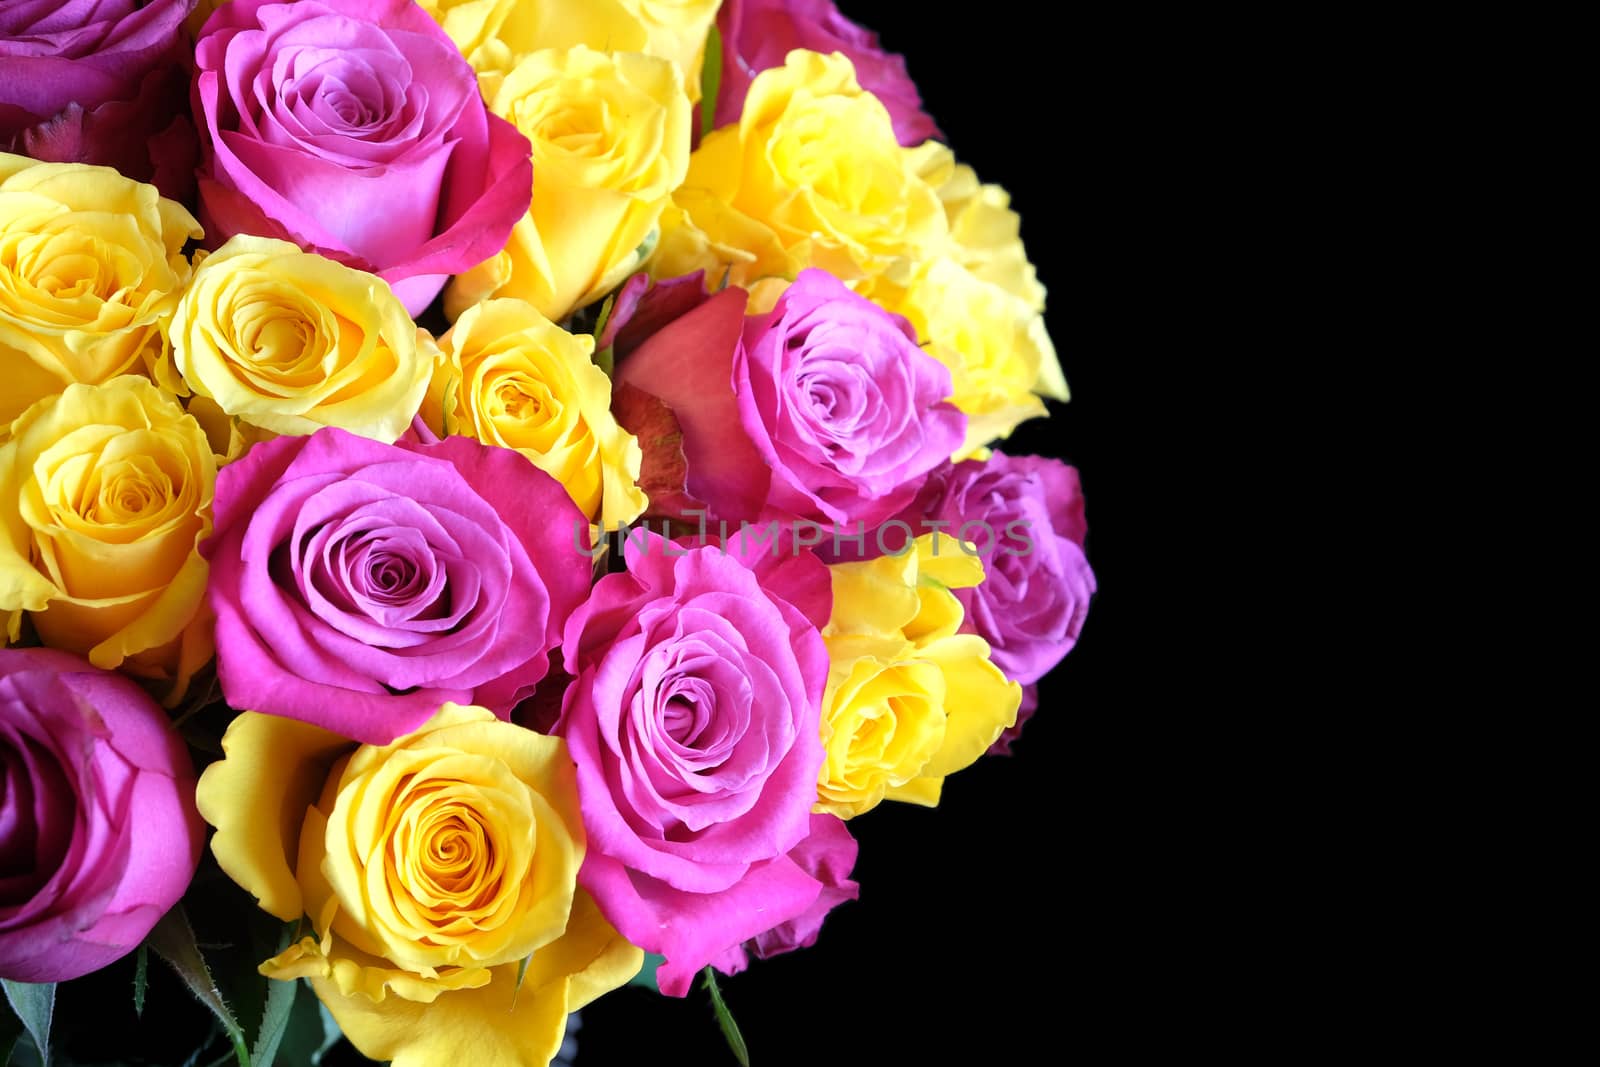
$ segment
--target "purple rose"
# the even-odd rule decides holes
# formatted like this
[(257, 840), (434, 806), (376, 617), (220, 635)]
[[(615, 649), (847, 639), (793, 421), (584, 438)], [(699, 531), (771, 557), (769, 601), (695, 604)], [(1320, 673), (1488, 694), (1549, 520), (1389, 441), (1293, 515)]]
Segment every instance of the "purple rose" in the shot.
[(485, 706), (505, 718), (545, 675), (566, 619), (588, 592), (592, 561), (586, 550), (588, 522), (559, 483), (516, 453), (457, 436), (430, 445), (406, 441), (388, 445), (329, 428), (307, 437), (282, 437), (257, 446), (218, 474), (215, 534), (201, 548), (211, 564), (209, 595), (215, 613), (219, 680), (229, 705), (299, 719), (367, 744), (384, 744), (421, 725), (446, 701)]
[(918, 347), (911, 325), (852, 292), (826, 271), (807, 268), (779, 298), (771, 313), (741, 319), (743, 296), (732, 288), (699, 305), (645, 342), (621, 364), (617, 380), (655, 396), (673, 410), (682, 428), (688, 493), (721, 519), (731, 521), (782, 516), (855, 529), (859, 522), (869, 528), (894, 515), (915, 497), (929, 472), (948, 459), (964, 438), (967, 417), (950, 403), (950, 371)]
[(896, 137), (902, 145), (913, 146), (940, 134), (931, 117), (922, 110), (922, 102), (901, 55), (884, 53), (876, 34), (844, 17), (831, 0), (725, 0), (717, 17), (723, 44), (723, 65), (714, 121), (719, 127), (739, 120), (751, 81), (765, 69), (783, 66), (788, 53), (795, 49), (844, 54), (854, 64), (858, 83), (884, 103), (892, 118)]
[(200, 218), (213, 245), (241, 232), (281, 238), (386, 279), (414, 316), (427, 307), (449, 277), (499, 253), (531, 202), (532, 170), (529, 142), (510, 123), (486, 111), (473, 70), (433, 19), (411, 0), (231, 0), (207, 20), (196, 47), (195, 115), (204, 128), (205, 154), (200, 181)]
[(809, 914), (827, 886), (793, 855), (810, 834), (822, 751), (819, 718), (829, 659), (819, 633), (832, 607), (827, 569), (810, 553), (769, 555), (754, 543), (744, 555), (739, 542), (684, 548), (653, 535), (630, 535), (625, 550), (628, 573), (605, 575), (567, 624), (561, 651), (566, 670), (574, 674), (555, 733), (566, 738), (577, 769), (589, 847), (578, 879), (621, 933), (636, 945), (667, 957), (656, 974), (663, 993), (684, 996), (695, 973), (745, 941)]
[(205, 832), (194, 804), (195, 779), (188, 753), (159, 706), (134, 683), (62, 651), (0, 648), (0, 920), (0, 978), (30, 982), (64, 981), (95, 971), (130, 952), (185, 892), (198, 863)]
[(195, 131), (188, 118), (188, 47), (180, 29), (195, 0), (8, 0), (0, 5), (0, 151), (14, 151), (40, 160), (108, 165), (137, 180), (155, 183), (166, 197), (186, 201), (194, 188), (193, 168), (198, 155)]
[(936, 474), (902, 521), (972, 542), (985, 560), (985, 580), (977, 587), (953, 590), (966, 609), (962, 631), (980, 635), (991, 645), (991, 659), (1007, 677), (1024, 684), (1036, 682), (1069, 652), (1077, 640), (1097, 584), (1082, 547), (1087, 531), (1077, 470), (1058, 461), (1034, 456), (1013, 457), (995, 451), (987, 461), (964, 461)]

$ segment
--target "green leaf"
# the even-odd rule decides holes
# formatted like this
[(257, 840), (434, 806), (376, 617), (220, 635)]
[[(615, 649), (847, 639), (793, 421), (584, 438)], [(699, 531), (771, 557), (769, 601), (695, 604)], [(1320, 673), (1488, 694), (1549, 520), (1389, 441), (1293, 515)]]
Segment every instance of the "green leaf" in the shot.
[(722, 68), (722, 42), (718, 27), (713, 25), (708, 36), (701, 74), (701, 137), (707, 136), (715, 127), (715, 115)]
[(277, 1055), (289, 1023), (299, 986), (298, 980), (269, 980), (267, 997), (261, 1025), (252, 1054), (253, 1067), (270, 1067)]
[(735, 1058), (742, 1067), (749, 1067), (750, 1063), (747, 1047), (737, 1024), (722, 997), (718, 984), (714, 968), (707, 966), (703, 973), (706, 987), (710, 995), (713, 1009), (724, 1036)]
[(20, 1021), (32, 1038), (39, 1051), (43, 1067), (49, 1067), (50, 1060), (49, 1041), (53, 1018), (56, 990), (56, 983), (26, 983), (5, 979), (3, 983), (5, 996)]
[(532, 952), (520, 961), (511, 1000), (511, 1010), (515, 1009), (520, 990), (523, 984), (527, 970), (533, 957)]
[(156, 925), (147, 939), (147, 945), (169, 963), (200, 1002), (210, 1009), (227, 1034), (240, 1067), (251, 1067), (251, 1061), (244, 1033), (220, 993), (195, 940), (181, 904), (175, 906)]
[(600, 338), (604, 333), (614, 308), (618, 290), (615, 290), (607, 296), (601, 305), (592, 333), (597, 345)]
[(611, 346), (600, 347), (600, 334), (605, 333), (606, 325), (611, 322), (611, 312), (616, 306), (616, 291), (612, 292), (600, 307), (600, 314), (595, 320), (595, 366), (604, 371), (606, 378), (611, 378), (611, 373), (614, 369), (614, 361), (611, 357)]
[(657, 980), (657, 968), (666, 961), (664, 956), (647, 952), (644, 956), (644, 962), (640, 971), (629, 981), (628, 985), (646, 988), (659, 992), (659, 988)]
[(147, 986), (148, 960), (148, 951), (145, 945), (141, 943), (136, 952), (133, 994), (136, 1016), (142, 1019), (142, 1013), (145, 1001)]
[(633, 254), (635, 261), (634, 270), (642, 268), (645, 262), (652, 256), (658, 245), (661, 237), (661, 229), (658, 224), (647, 234), (642, 242), (636, 248)]
[(301, 1067), (305, 1065), (319, 1065), (327, 1050), (339, 1041), (342, 1035), (310, 988), (308, 982), (303, 980), (292, 983), (299, 988), (294, 998), (285, 1032), (277, 1053), (279, 1062)]

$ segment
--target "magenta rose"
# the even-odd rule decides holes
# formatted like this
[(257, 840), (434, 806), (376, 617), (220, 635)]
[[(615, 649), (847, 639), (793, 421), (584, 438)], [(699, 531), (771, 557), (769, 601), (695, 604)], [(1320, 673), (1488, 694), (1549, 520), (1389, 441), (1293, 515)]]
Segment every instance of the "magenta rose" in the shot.
[(948, 467), (931, 478), (922, 496), (902, 518), (909, 525), (943, 533), (972, 543), (985, 560), (985, 580), (976, 587), (953, 590), (966, 610), (962, 631), (979, 634), (990, 644), (992, 661), (1007, 677), (1024, 684), (1035, 682), (1057, 664), (1076, 643), (1097, 585), (1082, 548), (1087, 531), (1078, 471), (1057, 460), (1031, 456), (1009, 456), (996, 451), (985, 461), (970, 460)]
[(827, 886), (793, 855), (809, 836), (823, 751), (819, 735), (820, 704), (828, 672), (828, 656), (819, 633), (832, 607), (827, 569), (811, 554), (741, 552), (737, 537), (724, 549), (711, 544), (689, 548), (634, 532), (625, 546), (627, 572), (604, 576), (567, 623), (562, 648), (565, 669), (573, 675), (555, 732), (566, 738), (577, 769), (589, 849), (579, 879), (617, 929), (634, 944), (666, 957), (656, 976), (664, 994), (685, 995), (695, 972), (750, 939), (809, 913)]
[(276, 237), (385, 278), (414, 315), (425, 309), (451, 276), (498, 253), (531, 201), (532, 173), (529, 142), (510, 124), (486, 111), (473, 70), (433, 19), (411, 0), (231, 0), (208, 19), (197, 42), (194, 105), (206, 147), (200, 178), (200, 219), (213, 246), (240, 232)]
[(195, 0), (6, 0), (0, 3), (0, 149), (54, 162), (77, 162), (112, 166), (130, 178), (155, 183), (166, 197), (186, 201), (193, 189), (198, 146), (188, 115), (188, 44), (180, 29)]
[(905, 507), (922, 487), (928, 473), (946, 461), (964, 438), (967, 417), (945, 399), (952, 394), (950, 371), (918, 347), (911, 324), (855, 294), (824, 270), (806, 269), (782, 295), (770, 313), (742, 318), (744, 298), (738, 289), (726, 289), (660, 330), (621, 363), (617, 380), (654, 396), (672, 409), (682, 429), (687, 492), (723, 521), (781, 517), (844, 527), (875, 526)]
[(931, 117), (922, 110), (921, 98), (907, 70), (904, 57), (884, 52), (876, 34), (845, 18), (831, 0), (725, 0), (717, 16), (723, 51), (722, 72), (714, 120), (719, 127), (739, 120), (751, 81), (764, 70), (782, 66), (790, 50), (803, 49), (827, 54), (840, 51), (853, 62), (859, 84), (882, 101), (893, 119), (895, 135), (902, 145), (915, 145), (940, 134)]
[(745, 970), (750, 955), (765, 959), (815, 944), (827, 915), (838, 905), (859, 898), (859, 885), (849, 877), (857, 858), (858, 845), (842, 819), (828, 814), (812, 814), (811, 833), (789, 854), (790, 858), (823, 886), (814, 904), (803, 913), (783, 921), (719, 956), (712, 964), (730, 976)]
[(587, 548), (587, 521), (559, 483), (516, 453), (455, 436), (431, 445), (405, 440), (390, 446), (328, 427), (308, 437), (283, 437), (258, 445), (218, 474), (215, 533), (201, 548), (211, 565), (209, 595), (215, 612), (218, 676), (230, 706), (300, 719), (364, 743), (383, 744), (421, 725), (446, 701), (485, 706), (505, 718), (545, 675), (564, 622), (588, 591), (592, 564)]
[(195, 777), (188, 753), (160, 707), (134, 683), (62, 651), (0, 648), (0, 925), (0, 978), (30, 982), (66, 981), (102, 968), (133, 950), (183, 894), (197, 867), (205, 831), (194, 804)]

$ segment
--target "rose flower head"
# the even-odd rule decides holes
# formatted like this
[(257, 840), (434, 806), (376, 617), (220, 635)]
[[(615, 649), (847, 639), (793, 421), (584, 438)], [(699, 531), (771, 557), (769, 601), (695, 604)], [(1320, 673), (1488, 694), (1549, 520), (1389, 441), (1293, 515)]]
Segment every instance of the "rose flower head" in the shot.
[(594, 337), (569, 333), (522, 300), (489, 300), (469, 308), (438, 341), (443, 354), (427, 392), (422, 414), (430, 427), (443, 434), (461, 434), (489, 444), (516, 450), (560, 482), (585, 515), (609, 530), (632, 521), (646, 508), (646, 497), (637, 485), (642, 457), (637, 440), (619, 426), (611, 411), (612, 382), (593, 361)]
[(34, 402), (62, 391), (69, 383), (101, 383), (120, 374), (153, 370), (166, 352), (166, 328), (191, 271), (182, 249), (187, 240), (200, 235), (199, 223), (178, 203), (161, 197), (155, 187), (128, 179), (105, 167), (51, 163), (0, 153), (0, 363), (7, 381), (0, 395), (0, 439), (11, 421)]
[(108, 166), (134, 180), (156, 184), (164, 195), (183, 202), (192, 199), (198, 144), (189, 117), (187, 54), (190, 46), (180, 28), (194, 0), (9, 0), (0, 6), (0, 151), (15, 151), (39, 160)]
[(192, 675), (212, 657), (211, 619), (204, 606), (209, 570), (199, 548), (211, 531), (216, 468), (211, 446), (197, 421), (147, 379), (126, 374), (99, 385), (73, 385), (33, 406), (13, 423), (11, 437), (0, 445), (0, 615), (10, 613), (7, 638), (17, 640), (23, 612), (44, 644), (84, 655), (98, 668), (119, 669), (152, 682), (169, 705), (181, 699)]
[(385, 278), (413, 315), (425, 309), (449, 278), (496, 254), (528, 207), (533, 181), (527, 140), (485, 108), (473, 70), (437, 24), (411, 0), (231, 0), (208, 18), (196, 43), (195, 109), (205, 147), (199, 182), (202, 220), (213, 243), (241, 232), (279, 238)]
[(216, 535), (203, 546), (213, 568), (209, 594), (215, 613), (219, 681), (230, 706), (299, 718), (367, 743), (382, 744), (419, 726), (445, 701), (475, 701), (504, 717), (544, 678), (567, 617), (589, 592), (588, 522), (559, 483), (515, 452), (456, 436), (432, 445), (407, 440), (387, 445), (330, 428), (307, 437), (282, 437), (257, 445), (218, 474)]
[(953, 590), (964, 609), (961, 630), (982, 636), (990, 644), (992, 661), (1009, 677), (1025, 684), (1037, 682), (1075, 646), (1085, 621), (1097, 582), (1083, 550), (1087, 533), (1084, 498), (1077, 470), (1055, 459), (1033, 456), (1012, 456), (995, 451), (986, 459), (961, 462), (937, 472), (902, 518), (914, 529), (943, 527), (965, 538), (964, 530), (990, 534), (989, 544), (979, 546), (986, 557), (986, 579), (980, 584)]
[(853, 293), (827, 272), (804, 270), (767, 314), (744, 317), (743, 292), (728, 288), (662, 328), (621, 362), (617, 381), (655, 396), (673, 411), (682, 430), (687, 492), (716, 516), (730, 521), (785, 516), (853, 529), (873, 527), (903, 508), (921, 488), (924, 478), (962, 444), (966, 418), (946, 400), (952, 388), (948, 370), (918, 347), (907, 323)]
[(568, 49), (542, 48), (519, 58), (494, 91), (490, 105), (529, 138), (537, 177), (531, 201), (501, 253), (453, 282), (445, 304), (452, 317), (471, 304), (494, 295), (524, 300), (555, 321), (603, 296), (646, 262), (654, 247), (657, 222), (673, 190), (682, 182), (688, 165), (691, 111), (681, 71), (666, 59), (630, 52), (607, 53), (581, 46)]
[(405, 1067), (428, 1067), (465, 1061), (490, 1067), (548, 1063), (560, 1046), (568, 1014), (638, 973), (643, 954), (616, 934), (575, 881), (586, 847), (574, 770), (565, 743), (499, 720), (487, 709), (446, 704), (417, 729), (382, 747), (361, 745), (302, 722), (245, 711), (230, 726), (223, 740), (224, 758), (207, 769), (197, 790), (201, 814), (218, 829), (211, 846), (223, 870), (257, 897), (263, 909), (286, 922), (308, 917), (312, 933), (260, 968), (263, 974), (282, 981), (306, 977), (347, 1037), (364, 1055)]
[(187, 750), (158, 705), (130, 680), (98, 669), (76, 656), (46, 648), (0, 649), (0, 872), (0, 978), (26, 982), (60, 982), (96, 971), (131, 952), (184, 893), (196, 870), (205, 830), (195, 809), (193, 772)]
[(433, 372), (437, 350), (415, 326), (403, 305), (383, 279), (274, 239), (237, 234), (213, 254), (200, 259), (191, 284), (179, 304), (171, 325), (173, 360), (183, 379), (170, 386), (213, 401), (223, 414), (275, 433), (307, 435), (324, 426), (335, 426), (385, 442), (395, 441), (411, 425)]
[(567, 738), (577, 769), (590, 848), (579, 880), (628, 940), (667, 959), (656, 971), (660, 989), (669, 995), (684, 996), (695, 973), (778, 925), (810, 914), (828, 884), (803, 862), (822, 755), (817, 717), (827, 673), (827, 653), (817, 630), (828, 610), (827, 570), (814, 556), (764, 552), (756, 543), (680, 545), (651, 534), (625, 544), (626, 572), (601, 577), (587, 603), (569, 618), (562, 646), (563, 666), (572, 676), (554, 732)]
[(804, 267), (821, 267), (848, 284), (905, 270), (936, 252), (947, 241), (949, 224), (936, 192), (917, 170), (917, 155), (897, 142), (890, 114), (879, 99), (863, 89), (847, 56), (795, 49), (782, 65), (763, 71), (752, 80), (738, 123), (712, 131), (692, 154), (687, 176), (663, 216), (661, 243), (649, 267), (654, 275), (667, 278), (705, 268), (707, 276), (748, 288), (764, 277), (794, 278)]
[(1022, 689), (996, 669), (983, 638), (958, 632), (964, 613), (953, 589), (976, 587), (983, 581), (984, 564), (956, 540), (933, 533), (918, 539), (906, 553), (832, 565), (833, 612), (823, 633), (831, 663), (821, 729), (826, 758), (819, 776), (819, 809), (848, 819), (869, 810), (886, 798), (931, 806), (938, 803), (944, 777), (970, 765), (1016, 720)]

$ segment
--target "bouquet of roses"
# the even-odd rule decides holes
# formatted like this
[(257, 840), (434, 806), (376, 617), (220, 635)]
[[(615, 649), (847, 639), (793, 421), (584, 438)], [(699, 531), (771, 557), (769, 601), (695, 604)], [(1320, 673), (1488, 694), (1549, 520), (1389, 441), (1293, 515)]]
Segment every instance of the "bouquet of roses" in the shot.
[[(142, 1002), (147, 952), (168, 960), (207, 1006), (238, 1063), (306, 1062), (296, 1027), (320, 1011), (365, 1055), (407, 1066), (548, 1064), (573, 1011), (631, 980), (673, 995), (815, 941), (830, 909), (857, 896), (850, 821), (888, 800), (935, 806), (945, 777), (1009, 745), (1036, 702), (1031, 687), (1073, 646), (1093, 592), (1080, 487), (1070, 466), (991, 447), (1067, 389), (1042, 316), (1045, 301), (1004, 190), (982, 182), (940, 142), (899, 57), (819, 0), (179, 0), (6, 0), (0, 7), (0, 773), (0, 1064), (17, 1038), (48, 1063), (55, 986), (133, 956)], [(247, 982), (223, 973), (228, 952), (247, 958)]]

